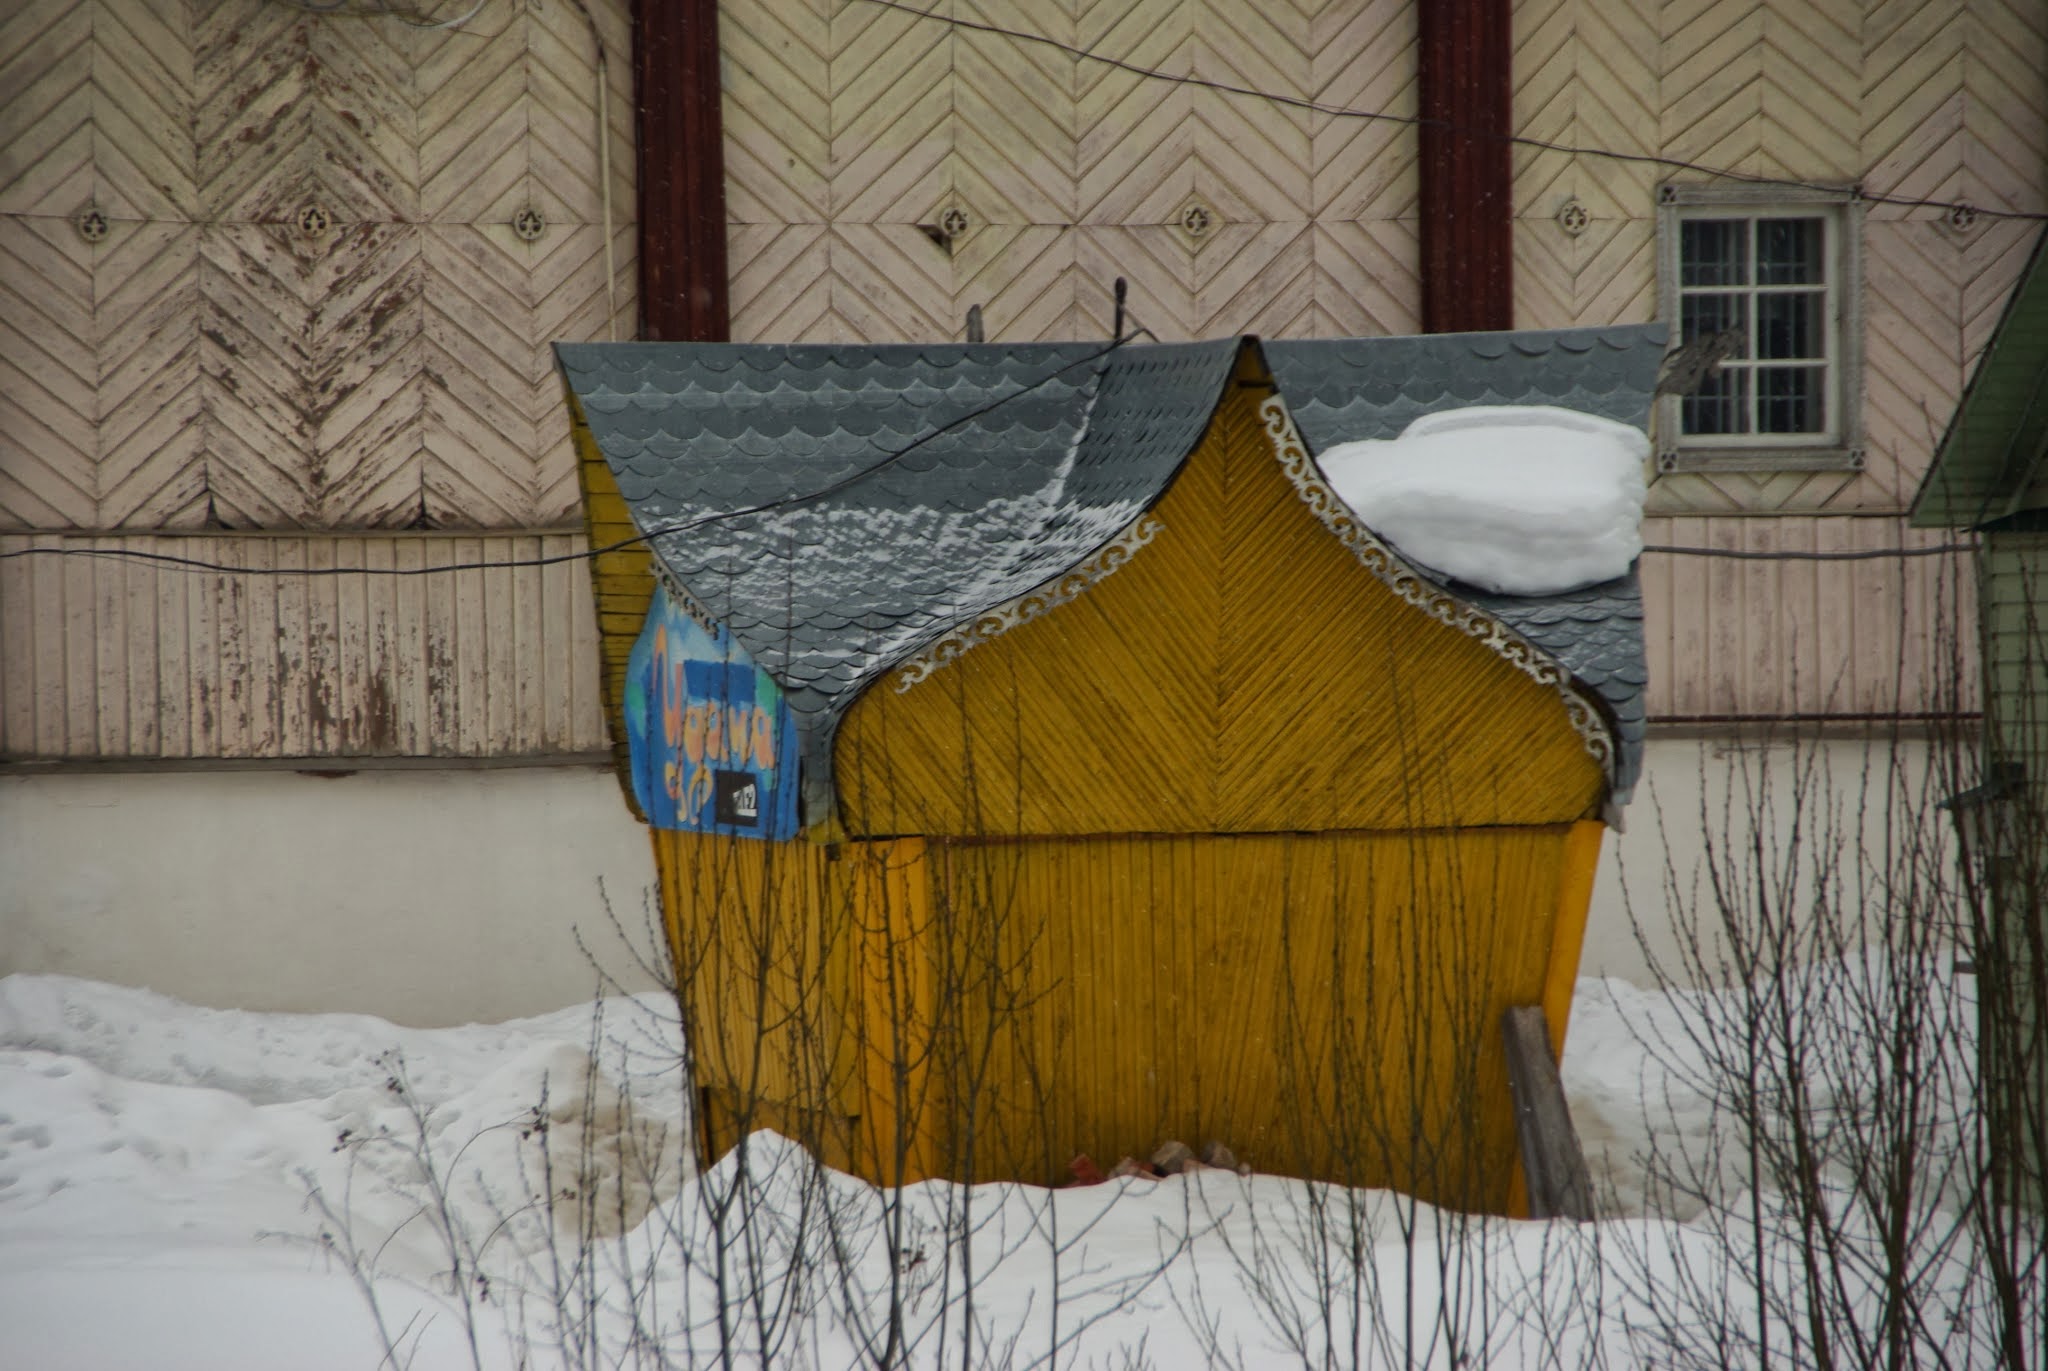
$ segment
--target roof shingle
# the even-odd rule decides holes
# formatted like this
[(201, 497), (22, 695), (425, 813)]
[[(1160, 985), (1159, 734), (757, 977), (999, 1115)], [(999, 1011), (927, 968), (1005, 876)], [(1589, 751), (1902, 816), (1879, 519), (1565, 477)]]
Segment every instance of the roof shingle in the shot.
[[(807, 808), (815, 816), (830, 806), (831, 745), (837, 719), (874, 679), (951, 628), (1058, 576), (1114, 538), (1162, 493), (1207, 426), (1243, 341), (1106, 348), (1103, 344), (919, 345), (557, 344), (557, 358), (636, 521), (666, 569), (783, 686), (803, 737)], [(1265, 343), (1264, 353), (1311, 450), (1349, 439), (1393, 436), (1421, 413), (1470, 404), (1556, 404), (1642, 425), (1662, 351), (1660, 328)], [(1644, 677), (1639, 592), (1633, 576), (1569, 595), (1526, 600), (1450, 586), (1550, 653), (1606, 703), (1619, 732), (1616, 801), (1624, 800), (1640, 766)]]

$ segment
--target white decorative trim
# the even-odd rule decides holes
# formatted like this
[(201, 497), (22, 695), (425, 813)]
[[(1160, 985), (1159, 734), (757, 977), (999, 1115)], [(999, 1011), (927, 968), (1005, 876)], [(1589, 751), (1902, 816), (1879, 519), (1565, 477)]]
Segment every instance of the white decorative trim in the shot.
[(1598, 711), (1579, 692), (1564, 666), (1504, 623), (1478, 607), (1457, 598), (1420, 574), (1358, 520), (1316, 469), (1282, 399), (1276, 394), (1261, 402), (1260, 415), (1276, 457), (1300, 498), (1326, 527), (1377, 578), (1405, 602), (1438, 621), (1468, 634), (1537, 683), (1558, 693), (1570, 721), (1588, 751), (1612, 783), (1616, 773), (1615, 743)]
[(1090, 557), (1058, 577), (990, 609), (969, 622), (942, 635), (917, 655), (900, 666), (895, 689), (901, 694), (977, 645), (1036, 619), (1052, 609), (1074, 599), (1119, 568), (1164, 528), (1160, 520), (1146, 513)]

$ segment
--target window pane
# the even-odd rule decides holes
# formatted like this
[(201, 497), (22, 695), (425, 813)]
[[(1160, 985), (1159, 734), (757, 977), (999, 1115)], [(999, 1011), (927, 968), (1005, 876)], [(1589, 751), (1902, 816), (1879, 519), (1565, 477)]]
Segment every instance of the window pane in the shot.
[(1750, 373), (1745, 369), (1721, 369), (1708, 376), (1695, 394), (1684, 398), (1682, 404), (1682, 423), (1685, 433), (1693, 435), (1739, 434), (1747, 431), (1747, 390)]
[(1759, 293), (1756, 298), (1757, 317), (1757, 356), (1762, 359), (1823, 359), (1825, 354), (1822, 314), (1825, 296), (1820, 292), (1784, 293)]
[(1681, 222), (1681, 284), (1686, 286), (1739, 285), (1748, 283), (1747, 262), (1748, 221), (1740, 219), (1687, 219)]
[(1759, 367), (1755, 372), (1758, 391), (1758, 423), (1760, 433), (1812, 433), (1824, 431), (1826, 427), (1824, 392), (1825, 367)]
[(1742, 295), (1686, 295), (1679, 303), (1679, 342), (1685, 343), (1731, 328), (1742, 337), (1729, 357), (1741, 357), (1749, 351), (1749, 297)]
[(1818, 284), (1824, 281), (1823, 247), (1824, 241), (1823, 221), (1818, 218), (1780, 219), (1760, 219), (1757, 224), (1757, 283), (1761, 285), (1786, 284)]

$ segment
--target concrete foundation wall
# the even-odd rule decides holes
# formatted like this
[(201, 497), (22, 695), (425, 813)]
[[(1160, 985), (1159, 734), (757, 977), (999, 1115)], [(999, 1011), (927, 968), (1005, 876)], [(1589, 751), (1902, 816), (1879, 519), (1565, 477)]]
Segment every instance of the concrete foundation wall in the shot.
[[(1645, 986), (1653, 984), (1652, 956), (1677, 980), (1681, 931), (1690, 911), (1708, 946), (1719, 915), (1708, 872), (1710, 848), (1724, 864), (1761, 827), (1771, 869), (1794, 872), (1795, 908), (1810, 908), (1816, 859), (1825, 851), (1840, 853), (1846, 873), (1859, 847), (1871, 875), (1905, 846), (1908, 827), (1923, 824), (1949, 862), (1955, 860), (1954, 827), (1938, 803), (1959, 788), (1952, 751), (1918, 736), (1899, 740), (1853, 737), (1810, 738), (1794, 744), (1741, 741), (1724, 736), (1653, 738), (1648, 745), (1644, 778), (1626, 812), (1626, 831), (1606, 837), (1581, 960), (1581, 975), (1613, 975)], [(1757, 862), (1744, 854), (1739, 865), (1753, 870)], [(1936, 911), (1916, 910), (1917, 917), (1940, 917)]]
[(0, 776), (0, 972), (56, 972), (146, 987), (204, 1005), (239, 1008), (364, 1012), (423, 1027), (496, 1020), (550, 1010), (592, 998), (597, 976), (574, 942), (577, 929), (604, 966), (637, 990), (649, 984), (609, 926), (599, 892), (600, 879), (622, 924), (641, 930), (654, 879), (647, 833), (627, 810), (609, 768), (366, 770), (329, 779), (285, 770)]
[[(364, 771), (329, 779), (285, 770), (0, 776), (0, 972), (56, 972), (142, 986), (216, 1007), (365, 1012), (421, 1026), (496, 1020), (553, 1009), (591, 997), (595, 974), (573, 940), (577, 928), (606, 967), (638, 990), (648, 984), (606, 921), (598, 881), (628, 928), (642, 930), (654, 879), (646, 833), (627, 812), (609, 770), (596, 767)], [(1664, 879), (1668, 860), (1683, 889), (1703, 892), (1709, 829), (1746, 828), (1750, 792), (1768, 798), (1765, 826), (1780, 851), (1791, 833), (1793, 781), (1810, 752), (1810, 790), (1872, 854), (1886, 851), (1887, 789), (1896, 786), (1895, 824), (1910, 810), (1930, 815), (1946, 837), (1947, 817), (1931, 809), (1949, 790), (1925, 740), (1898, 744), (1898, 773), (1886, 780), (1892, 744), (1834, 738), (1799, 750), (1712, 739), (1653, 739), (1626, 833), (1606, 840), (1581, 971), (1649, 982), (1647, 950), (1674, 967), (1678, 943)], [(1645, 943), (1631, 930), (1624, 890), (1633, 901)]]

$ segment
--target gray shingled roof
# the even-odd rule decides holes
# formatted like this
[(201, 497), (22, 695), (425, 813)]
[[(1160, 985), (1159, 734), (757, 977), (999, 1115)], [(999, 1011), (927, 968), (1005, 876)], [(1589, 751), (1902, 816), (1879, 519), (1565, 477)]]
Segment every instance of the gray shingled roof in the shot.
[[(1262, 345), (1281, 392), (1312, 454), (1342, 442), (1397, 437), (1416, 417), (1441, 410), (1478, 405), (1555, 405), (1645, 427), (1668, 334), (1663, 324), (1560, 331), (1426, 335), (1368, 339), (1272, 341)], [(1624, 804), (1640, 774), (1646, 729), (1641, 592), (1636, 572), (1603, 584), (1553, 596), (1521, 597), (1492, 594), (1415, 569), (1500, 619), (1563, 664), (1608, 707), (1619, 737), (1613, 804)]]
[[(835, 722), (871, 681), (951, 628), (1060, 574), (1110, 540), (1161, 494), (1208, 424), (1241, 344), (1234, 338), (1194, 344), (1128, 346), (1106, 354), (1102, 344), (900, 345), (557, 344), (557, 357), (640, 529), (670, 573), (783, 685), (803, 736), (807, 806), (814, 817), (829, 807)], [(1420, 413), (1478, 403), (1556, 404), (1643, 425), (1662, 350), (1661, 327), (1265, 343), (1281, 392), (1312, 450), (1350, 439), (1394, 436)], [(1522, 599), (1448, 587), (1498, 616), (1562, 662), (1608, 705), (1621, 736), (1615, 802), (1624, 800), (1641, 766), (1643, 671), (1640, 594), (1633, 576), (1568, 595)]]
[(919, 345), (557, 344), (557, 356), (640, 529), (675, 529), (649, 540), (670, 573), (783, 685), (803, 737), (806, 802), (813, 816), (829, 810), (832, 736), (838, 718), (874, 678), (945, 631), (1060, 574), (1115, 537), (1163, 490), (1211, 418), (1241, 343), (1231, 340), (1107, 351), (1103, 344)]

